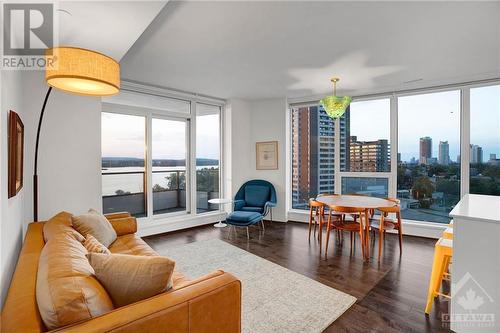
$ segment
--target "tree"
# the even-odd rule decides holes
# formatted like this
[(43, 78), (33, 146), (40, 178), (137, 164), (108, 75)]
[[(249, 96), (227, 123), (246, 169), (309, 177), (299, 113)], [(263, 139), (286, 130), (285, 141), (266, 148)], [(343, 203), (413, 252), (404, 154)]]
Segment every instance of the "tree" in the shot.
[(432, 194), (434, 191), (434, 186), (428, 177), (419, 177), (415, 182), (412, 189), (413, 198), (419, 200), (421, 207), (425, 208), (429, 208), (432, 202)]
[(115, 194), (118, 195), (127, 195), (132, 193), (130, 191), (126, 191), (119, 189), (115, 191)]

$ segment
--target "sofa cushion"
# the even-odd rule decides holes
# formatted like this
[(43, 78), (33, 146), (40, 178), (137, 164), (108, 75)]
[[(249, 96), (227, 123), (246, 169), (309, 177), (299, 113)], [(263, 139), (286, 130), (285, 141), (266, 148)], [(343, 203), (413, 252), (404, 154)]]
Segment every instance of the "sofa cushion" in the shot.
[(107, 248), (91, 235), (89, 233), (88, 236), (87, 234), (83, 243), (84, 247), (86, 248), (88, 252), (97, 253), (107, 254), (111, 254), (110, 250)]
[(253, 212), (261, 213), (263, 212), (263, 208), (261, 207), (257, 207), (245, 206), (241, 208), (242, 211)]
[(92, 267), (94, 268), (96, 277), (103, 285), (110, 295), (116, 307), (124, 306), (156, 295), (172, 288), (172, 274), (174, 270), (175, 262), (167, 257), (114, 254), (108, 255), (96, 253), (89, 253), (87, 256)]
[(256, 185), (247, 185), (245, 188), (245, 198), (246, 206), (263, 207), (269, 199), (269, 193), (270, 189), (266, 186)]
[(48, 241), (42, 249), (38, 265), (36, 288), (36, 296), (39, 312), (47, 329), (51, 330), (77, 322), (99, 316), (113, 309), (113, 304), (111, 299), (104, 288), (94, 276), (94, 271), (86, 257), (87, 251), (84, 246), (67, 233), (65, 237), (56, 237)]
[(137, 255), (152, 256), (156, 256), (159, 254), (153, 250), (148, 244), (144, 242), (141, 238), (134, 234), (126, 234), (128, 235), (119, 236), (108, 249), (112, 252), (111, 253), (124, 254)]
[(60, 235), (69, 234), (77, 240), (81, 242), (84, 241), (84, 237), (79, 233), (72, 227), (72, 214), (67, 212), (62, 211), (54, 216), (44, 223), (43, 229), (43, 233), (44, 241), (47, 242), (51, 239)]
[(105, 217), (105, 216), (96, 211), (91, 209), (88, 213), (77, 216), (72, 216), (72, 225), (80, 234), (85, 235), (90, 234), (93, 236), (101, 243), (108, 248), (116, 239), (117, 235), (114, 229), (110, 223)]

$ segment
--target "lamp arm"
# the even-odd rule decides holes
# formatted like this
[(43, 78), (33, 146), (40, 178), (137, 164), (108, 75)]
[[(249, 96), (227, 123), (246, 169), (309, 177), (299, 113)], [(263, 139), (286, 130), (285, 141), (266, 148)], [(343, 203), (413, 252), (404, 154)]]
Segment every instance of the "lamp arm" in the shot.
[(33, 207), (34, 221), (37, 222), (38, 220), (38, 176), (37, 171), (38, 161), (38, 157), (39, 141), (41, 128), (47, 102), (53, 87), (49, 87), (46, 94), (43, 104), (38, 124), (36, 139), (35, 149), (34, 164), (33, 187)]

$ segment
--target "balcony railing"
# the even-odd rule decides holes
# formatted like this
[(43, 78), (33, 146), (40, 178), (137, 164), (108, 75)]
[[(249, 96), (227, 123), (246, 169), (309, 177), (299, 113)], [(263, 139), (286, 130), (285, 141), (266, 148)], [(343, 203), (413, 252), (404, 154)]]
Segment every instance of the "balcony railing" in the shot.
[[(103, 211), (107, 213), (123, 211), (127, 211), (137, 217), (142, 217), (147, 215), (147, 201), (144, 189), (146, 182), (146, 175), (144, 171), (132, 171), (128, 172), (103, 172)], [(186, 211), (186, 199), (185, 178), (186, 170), (180, 170), (160, 171), (154, 170), (153, 175), (153, 214), (161, 214), (182, 211)], [(218, 169), (203, 169), (197, 171), (197, 213), (201, 213), (209, 211), (217, 210), (219, 206), (209, 204), (207, 200), (219, 197), (218, 186), (219, 173)], [(113, 191), (115, 194), (108, 194)]]

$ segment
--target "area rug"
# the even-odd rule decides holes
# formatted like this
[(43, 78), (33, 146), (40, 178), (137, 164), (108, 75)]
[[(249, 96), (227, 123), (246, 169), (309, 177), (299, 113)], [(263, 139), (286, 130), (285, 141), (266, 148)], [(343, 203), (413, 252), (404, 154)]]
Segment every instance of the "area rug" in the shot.
[(242, 331), (248, 333), (315, 332), (321, 332), (326, 328), (351, 306), (357, 301), (354, 297), (287, 269), (255, 255), (217, 239), (191, 243), (179, 246), (163, 247), (159, 250), (160, 254), (173, 258), (179, 271), (193, 279), (219, 269), (232, 273), (242, 281)]

